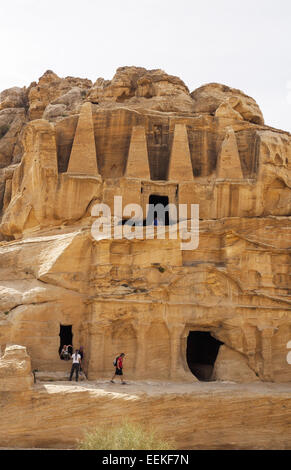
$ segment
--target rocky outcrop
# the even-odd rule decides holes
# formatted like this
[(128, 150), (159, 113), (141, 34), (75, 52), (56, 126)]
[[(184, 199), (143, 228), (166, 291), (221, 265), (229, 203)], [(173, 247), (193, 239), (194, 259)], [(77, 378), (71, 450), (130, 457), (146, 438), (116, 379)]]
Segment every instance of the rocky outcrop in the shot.
[(0, 392), (18, 392), (18, 393), (31, 390), (33, 385), (33, 375), (32, 375), (30, 358), (25, 347), (17, 345), (7, 346), (3, 355), (0, 359)]
[(0, 93), (0, 110), (2, 110), (8, 108), (25, 108), (27, 105), (27, 93), (26, 88), (13, 87), (5, 90)]
[(27, 120), (26, 112), (27, 106), (27, 91), (25, 87), (23, 88), (16, 87), (5, 90), (0, 93), (0, 169), (6, 167), (12, 163), (14, 164), (20, 162), (23, 151), (21, 141), (21, 132)]
[(179, 112), (183, 111), (190, 112), (193, 110), (193, 103), (188, 89), (180, 78), (166, 74), (163, 70), (149, 70), (139, 67), (122, 67), (117, 70), (115, 75), (111, 81), (106, 81), (100, 77), (89, 92), (87, 98), (93, 103), (104, 105), (112, 103), (123, 103), (136, 109), (149, 109), (164, 112)]
[(55, 73), (48, 69), (39, 80), (38, 83), (32, 83), (29, 88), (28, 98), (29, 110), (29, 116), (30, 120), (45, 118), (49, 119), (62, 118), (68, 115), (72, 112), (76, 112), (76, 108), (81, 104), (83, 99), (86, 95), (88, 90), (92, 84), (90, 80), (71, 77), (66, 77), (65, 79), (58, 77)]
[(245, 120), (257, 124), (264, 124), (264, 121), (262, 113), (254, 99), (246, 95), (239, 90), (220, 84), (215, 83), (211, 83), (194, 90), (191, 94), (191, 96), (194, 101), (194, 106), (193, 111), (200, 113), (209, 113), (222, 118), (231, 118), (239, 120)]
[(22, 144), (20, 140), (20, 134), (23, 127), (26, 121), (26, 117), (24, 108), (6, 108), (0, 111), (0, 168), (6, 167), (12, 163), (19, 163), (22, 153)]

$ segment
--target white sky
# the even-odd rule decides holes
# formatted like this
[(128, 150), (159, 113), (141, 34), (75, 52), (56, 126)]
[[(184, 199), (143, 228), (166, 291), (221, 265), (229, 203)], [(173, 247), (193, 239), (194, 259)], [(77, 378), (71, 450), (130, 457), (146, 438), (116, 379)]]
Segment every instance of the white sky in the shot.
[(180, 77), (191, 91), (205, 83), (218, 82), (240, 89), (255, 99), (261, 108), (267, 124), (291, 132), (291, 0), (112, 0), (0, 0), (0, 32), (1, 56), (0, 90), (15, 86), (27, 86), (38, 78), (49, 68), (62, 77), (70, 75), (95, 80), (100, 76), (111, 80), (117, 67), (128, 65), (142, 66), (149, 69), (160, 68), (166, 72)]

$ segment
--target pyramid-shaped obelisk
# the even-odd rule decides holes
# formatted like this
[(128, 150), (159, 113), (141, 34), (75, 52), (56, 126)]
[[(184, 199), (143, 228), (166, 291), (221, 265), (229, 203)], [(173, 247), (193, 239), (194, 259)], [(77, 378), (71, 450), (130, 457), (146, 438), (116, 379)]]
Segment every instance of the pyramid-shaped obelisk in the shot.
[(229, 128), (226, 135), (221, 147), (218, 157), (217, 166), (217, 178), (224, 179), (242, 179), (243, 175), (237, 143), (235, 133), (233, 129)]
[(188, 139), (187, 129), (185, 124), (175, 124), (174, 135), (170, 159), (169, 171), (168, 176), (168, 180), (172, 180), (180, 182), (190, 181), (194, 179), (193, 176), (191, 157), (189, 146)]
[(78, 122), (72, 148), (67, 172), (69, 173), (96, 176), (99, 174), (98, 170), (93, 123), (92, 112), (92, 106), (90, 102), (87, 102), (82, 105)]
[(150, 171), (149, 166), (147, 144), (145, 130), (144, 126), (134, 126), (132, 130), (131, 139), (130, 143), (125, 176), (128, 177), (144, 179), (150, 179)]

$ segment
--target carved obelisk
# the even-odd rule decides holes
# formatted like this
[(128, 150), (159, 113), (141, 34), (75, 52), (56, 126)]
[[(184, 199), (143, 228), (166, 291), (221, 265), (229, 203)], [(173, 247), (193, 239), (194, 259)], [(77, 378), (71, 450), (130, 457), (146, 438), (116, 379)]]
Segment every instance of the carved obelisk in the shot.
[(96, 176), (99, 174), (98, 170), (93, 123), (92, 112), (92, 106), (90, 102), (87, 102), (82, 105), (78, 122), (72, 148), (67, 172), (69, 173)]
[(226, 135), (222, 143), (220, 151), (218, 156), (217, 167), (217, 178), (222, 179), (242, 179), (243, 175), (237, 143), (235, 133), (232, 128), (228, 128)]
[(134, 126), (132, 130), (131, 138), (126, 169), (125, 174), (126, 177), (145, 179), (150, 179), (150, 171), (149, 166), (147, 145), (146, 138), (145, 130), (144, 126)]
[(190, 181), (194, 180), (193, 175), (191, 156), (188, 141), (187, 129), (185, 124), (175, 124), (174, 135), (170, 159), (169, 171), (168, 176), (168, 180), (172, 180), (180, 182)]

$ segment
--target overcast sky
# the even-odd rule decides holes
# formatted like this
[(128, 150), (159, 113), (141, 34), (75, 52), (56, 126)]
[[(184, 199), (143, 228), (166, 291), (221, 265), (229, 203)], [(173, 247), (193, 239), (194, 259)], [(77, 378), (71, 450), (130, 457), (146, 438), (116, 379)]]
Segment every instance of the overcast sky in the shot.
[(15, 86), (26, 86), (35, 81), (49, 68), (61, 77), (74, 76), (96, 80), (99, 76), (110, 80), (119, 66), (130, 65), (142, 66), (149, 69), (160, 68), (166, 72), (180, 77), (191, 91), (205, 83), (218, 82), (240, 89), (255, 99), (263, 112), (267, 124), (291, 132), (291, 4), (290, 0), (108, 0), (9, 0), (0, 2), (1, 25), (0, 30), (1, 58), (0, 91)]

